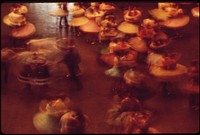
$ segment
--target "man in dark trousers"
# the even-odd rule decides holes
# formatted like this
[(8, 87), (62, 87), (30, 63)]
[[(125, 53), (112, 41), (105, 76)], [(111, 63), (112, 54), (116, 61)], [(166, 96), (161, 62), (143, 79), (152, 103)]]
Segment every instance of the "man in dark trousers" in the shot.
[(78, 77), (79, 72), (80, 74), (80, 70), (79, 63), (81, 62), (81, 58), (79, 54), (77, 49), (75, 48), (74, 44), (74, 40), (72, 39), (69, 44), (68, 50), (65, 56), (64, 55), (64, 59), (63, 62), (67, 65), (69, 72), (70, 73), (66, 76), (69, 77), (76, 81), (79, 88), (82, 88), (82, 85)]
[(77, 76), (77, 75), (80, 71), (79, 65), (80, 61), (80, 56), (78, 52), (75, 47), (70, 46), (68, 52), (65, 56), (64, 59), (64, 63), (68, 66), (69, 72), (70, 73), (69, 76), (73, 78)]

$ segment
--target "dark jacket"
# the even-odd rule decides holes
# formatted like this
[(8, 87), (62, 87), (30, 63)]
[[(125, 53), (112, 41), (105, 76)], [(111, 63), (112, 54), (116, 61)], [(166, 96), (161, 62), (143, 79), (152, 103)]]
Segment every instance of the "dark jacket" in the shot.
[(68, 65), (70, 66), (77, 65), (81, 62), (81, 58), (78, 52), (79, 51), (74, 48), (70, 48), (68, 53), (64, 56), (64, 58), (63, 62)]

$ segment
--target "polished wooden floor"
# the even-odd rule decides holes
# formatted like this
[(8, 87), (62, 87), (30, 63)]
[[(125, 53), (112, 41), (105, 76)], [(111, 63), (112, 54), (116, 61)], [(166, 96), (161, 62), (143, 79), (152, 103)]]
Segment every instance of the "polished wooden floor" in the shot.
[[(76, 38), (76, 44), (82, 58), (81, 68), (83, 73), (80, 78), (83, 85), (83, 89), (77, 91), (75, 84), (63, 76), (54, 79), (47, 90), (51, 92), (61, 91), (75, 103), (85, 114), (89, 116), (90, 120), (89, 126), (87, 130), (88, 133), (112, 133), (105, 121), (106, 112), (114, 102), (113, 95), (111, 91), (114, 84), (114, 80), (105, 75), (104, 71), (109, 68), (97, 62), (96, 57), (100, 47), (105, 46), (103, 43), (94, 45), (89, 44), (85, 40), (85, 35), (83, 34)], [(1, 132), (8, 134), (40, 134), (35, 128), (33, 124), (33, 118), (36, 113), (39, 112), (39, 104), (41, 100), (46, 98), (45, 92), (42, 89), (34, 88), (30, 91), (26, 91), (23, 89), (24, 85), (18, 81), (16, 75), (17, 69), (13, 65), (10, 70), (8, 85), (2, 82), (1, 91)], [(177, 84), (176, 91), (173, 96), (166, 98), (162, 96), (162, 91), (160, 85), (152, 79), (149, 83), (152, 89), (149, 89), (149, 96), (147, 92), (147, 97), (144, 101), (144, 106), (153, 112), (151, 123), (151, 126), (157, 129), (162, 133), (195, 133), (199, 132), (199, 110), (195, 111), (190, 109), (188, 102), (188, 95), (183, 92)], [(51, 3), (26, 3), (29, 10), (29, 12), (27, 16), (28, 20), (36, 26), (36, 33), (32, 36), (26, 39), (17, 40), (16, 44), (18, 48), (22, 48), (26, 46), (25, 44), (28, 40), (36, 38), (56, 37), (67, 36), (67, 31), (65, 27), (59, 29), (58, 25), (57, 18), (49, 15), (47, 12), (56, 6)], [(195, 4), (187, 9), (187, 13), (190, 17), (190, 23), (179, 31), (184, 36), (178, 39), (174, 39), (172, 43), (171, 48), (181, 53), (182, 54), (179, 62), (184, 65), (189, 66), (192, 59), (199, 58), (199, 20), (191, 15), (190, 10)], [(1, 21), (1, 48), (8, 47), (13, 47), (13, 42), (10, 37), (10, 28)], [(135, 4), (143, 9), (145, 17), (147, 17), (146, 9), (154, 8), (157, 7), (155, 3), (143, 3), (137, 3)], [(12, 3), (3, 3), (1, 6), (1, 19), (9, 13), (9, 9)], [(121, 9), (127, 6), (129, 4), (121, 2), (123, 3), (117, 4)], [(118, 13), (123, 13), (119, 9)], [(183, 81), (182, 83), (188, 83)]]

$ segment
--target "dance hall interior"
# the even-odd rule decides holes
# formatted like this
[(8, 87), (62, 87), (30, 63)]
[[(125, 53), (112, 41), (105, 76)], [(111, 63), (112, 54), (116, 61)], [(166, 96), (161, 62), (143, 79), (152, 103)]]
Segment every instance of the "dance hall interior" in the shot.
[(168, 133), (179, 134), (191, 134), (199, 132), (199, 2), (195, 1), (168, 1), (163, 2), (155, 1), (87, 1), (83, 2), (79, 1), (65, 1), (63, 2), (55, 1), (33, 2), (19, 2), (1, 2), (1, 132), (5, 134), (164, 134)]

